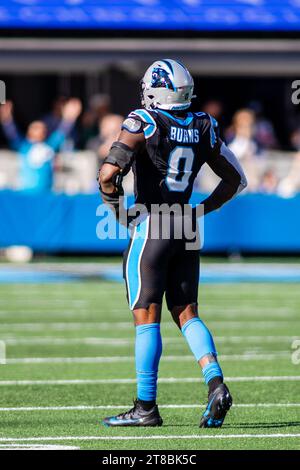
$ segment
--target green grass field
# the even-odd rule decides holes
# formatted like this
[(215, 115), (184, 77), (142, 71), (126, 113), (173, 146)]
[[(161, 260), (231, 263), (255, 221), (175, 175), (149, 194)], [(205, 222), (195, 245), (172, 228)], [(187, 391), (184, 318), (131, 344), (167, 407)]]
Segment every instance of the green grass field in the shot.
[(200, 287), (199, 298), (200, 314), (214, 334), (222, 365), (236, 405), (229, 412), (222, 430), (205, 430), (197, 428), (206, 398), (206, 387), (200, 380), (201, 374), (178, 330), (171, 322), (168, 312), (164, 309), (162, 329), (164, 349), (160, 367), (159, 402), (165, 425), (159, 428), (108, 429), (100, 424), (103, 417), (126, 409), (135, 397), (134, 368), (134, 333), (122, 283), (84, 281), (56, 284), (0, 284), (0, 339), (6, 342), (7, 364), (1, 366), (0, 392), (0, 448), (54, 446), (99, 449), (300, 449), (300, 366), (292, 363), (292, 340), (300, 336), (300, 292), (298, 284), (205, 284)]

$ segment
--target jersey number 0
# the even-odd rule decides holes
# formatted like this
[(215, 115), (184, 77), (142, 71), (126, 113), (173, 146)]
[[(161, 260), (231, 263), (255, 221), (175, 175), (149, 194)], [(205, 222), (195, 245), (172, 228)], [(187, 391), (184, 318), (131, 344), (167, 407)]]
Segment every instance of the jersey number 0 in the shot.
[(194, 158), (194, 152), (192, 148), (189, 148), (180, 146), (176, 146), (170, 154), (168, 164), (168, 172), (166, 178), (166, 185), (170, 191), (175, 191), (182, 192), (186, 190), (189, 184), (189, 180), (192, 173), (192, 170)]

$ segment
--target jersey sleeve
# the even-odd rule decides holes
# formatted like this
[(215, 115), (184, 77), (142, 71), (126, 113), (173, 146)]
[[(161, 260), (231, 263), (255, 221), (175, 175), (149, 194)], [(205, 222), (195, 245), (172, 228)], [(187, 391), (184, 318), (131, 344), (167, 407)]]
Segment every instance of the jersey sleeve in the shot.
[(131, 133), (139, 133), (143, 132), (146, 139), (147, 139), (153, 136), (157, 129), (157, 125), (155, 120), (151, 114), (151, 113), (144, 109), (138, 109), (131, 112), (125, 120), (122, 125), (122, 129), (124, 129)]

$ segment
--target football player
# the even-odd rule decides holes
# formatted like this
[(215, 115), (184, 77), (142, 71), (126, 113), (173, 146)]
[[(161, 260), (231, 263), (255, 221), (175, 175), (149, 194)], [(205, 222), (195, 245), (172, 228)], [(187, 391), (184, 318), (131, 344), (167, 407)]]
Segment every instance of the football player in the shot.
[(175, 212), (169, 216), (171, 228), (168, 236), (151, 237), (153, 225), (163, 222), (164, 214), (155, 218), (153, 208), (162, 205), (169, 207), (175, 204), (181, 208), (188, 204), (192, 191), (194, 181), (202, 165), (206, 162), (221, 180), (214, 191), (201, 203), (205, 215), (219, 208), (246, 187), (247, 183), (242, 168), (235, 157), (218, 135), (218, 125), (214, 118), (206, 113), (189, 111), (193, 94), (194, 84), (192, 76), (184, 65), (177, 60), (165, 59), (154, 62), (147, 70), (141, 82), (141, 101), (143, 107), (130, 113), (123, 123), (119, 139), (112, 146), (99, 174), (99, 184), (103, 201), (113, 207), (119, 218), (122, 192), (122, 177), (132, 167), (134, 175), (136, 204), (142, 204), (147, 209), (132, 222), (132, 236), (124, 257), (124, 274), (129, 305), (134, 317), (136, 334), (135, 352), (136, 358), (137, 398), (132, 409), (119, 415), (105, 418), (103, 423), (108, 426), (160, 426), (163, 422), (156, 403), (158, 368), (162, 350), (160, 324), (163, 295), (165, 294), (168, 308), (175, 322), (180, 329), (203, 372), (204, 379), (208, 387), (208, 404), (200, 422), (200, 427), (221, 427), (232, 402), (232, 397), (223, 380), (223, 374), (217, 359), (217, 353), (211, 333), (198, 315), (197, 303), (199, 274), (199, 249), (187, 249), (185, 234), (180, 240), (175, 234), (175, 224), (185, 217)]

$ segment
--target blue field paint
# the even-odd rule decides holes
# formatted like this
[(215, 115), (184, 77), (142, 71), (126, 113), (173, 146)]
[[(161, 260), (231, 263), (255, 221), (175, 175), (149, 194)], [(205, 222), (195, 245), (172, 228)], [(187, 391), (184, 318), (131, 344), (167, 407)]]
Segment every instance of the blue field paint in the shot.
[[(287, 266), (285, 265), (281, 266), (276, 264), (264, 265), (266, 266), (253, 264), (254, 265), (236, 264), (225, 264), (214, 265), (202, 267), (200, 271), (200, 283), (235, 283), (264, 282), (268, 283), (279, 282), (300, 282), (300, 265)], [(107, 280), (122, 281), (122, 274), (115, 271), (110, 273), (109, 270), (103, 275)]]
[[(77, 281), (91, 279), (119, 282), (123, 282), (122, 270), (121, 266), (117, 266), (101, 264), (95, 268), (95, 264), (89, 271), (88, 267), (82, 272), (77, 271), (72, 267), (72, 263), (68, 264), (61, 263), (64, 269), (63, 273), (57, 266), (48, 265), (47, 268), (36, 265), (16, 265), (0, 264), (0, 283), (57, 283)], [(249, 283), (254, 282), (277, 283), (300, 282), (300, 264), (271, 264), (267, 265), (259, 264), (227, 263), (218, 263), (201, 267), (200, 276), (200, 283)]]
[(20, 270), (11, 268), (13, 269), (1, 269), (0, 274), (0, 283), (52, 283), (71, 282), (80, 279), (80, 277), (74, 275), (62, 273), (54, 272), (46, 272), (26, 270)]
[(207, 283), (227, 283), (271, 282), (269, 283), (278, 282), (299, 282), (300, 278), (300, 265), (270, 264), (257, 264), (230, 263), (224, 264), (211, 265), (203, 267), (200, 272), (200, 282)]

